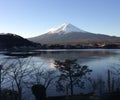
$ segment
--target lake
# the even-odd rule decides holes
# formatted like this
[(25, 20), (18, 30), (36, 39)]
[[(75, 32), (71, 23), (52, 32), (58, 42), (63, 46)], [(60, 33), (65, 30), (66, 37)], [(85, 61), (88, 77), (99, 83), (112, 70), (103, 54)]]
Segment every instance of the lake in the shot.
[[(120, 49), (72, 49), (68, 50), (64, 49), (58, 49), (56, 50), (36, 50), (29, 52), (0, 52), (0, 58), (1, 60), (7, 58), (14, 60), (16, 56), (22, 57), (20, 58), (22, 59), (26, 59), (31, 58), (31, 63), (34, 63), (36, 67), (37, 66), (42, 66), (42, 68), (46, 70), (49, 69), (54, 69), (54, 61), (56, 60), (60, 60), (64, 61), (66, 59), (77, 59), (77, 62), (81, 65), (86, 65), (91, 69), (93, 70), (91, 74), (91, 77), (95, 79), (99, 77), (102, 77), (106, 82), (107, 77), (107, 73), (108, 69), (113, 71), (114, 67), (120, 67)], [(54, 91), (56, 90), (50, 87), (49, 88), (48, 92), (47, 90), (47, 95), (51, 96), (54, 95), (58, 95), (60, 94)]]

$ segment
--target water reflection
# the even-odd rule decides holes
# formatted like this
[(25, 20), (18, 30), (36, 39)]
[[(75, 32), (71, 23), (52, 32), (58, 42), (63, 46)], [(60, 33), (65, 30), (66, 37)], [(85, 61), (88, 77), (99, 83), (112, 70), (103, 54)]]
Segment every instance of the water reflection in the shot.
[(86, 58), (99, 56), (100, 57), (105, 57), (113, 55), (117, 55), (118, 53), (111, 50), (112, 51), (108, 50), (84, 50), (86, 51), (82, 50), (73, 51), (69, 50), (71, 51), (67, 50), (69, 51), (41, 51), (37, 52), (41, 54), (39, 55), (35, 55), (33, 56), (38, 56), (46, 58), (50, 59), (48, 58), (59, 59), (74, 58)]
[[(110, 50), (112, 49), (107, 50), (107, 49), (89, 49), (85, 50), (49, 50), (43, 51), (45, 50), (40, 50), (29, 52), (24, 52), (26, 53), (21, 52), (17, 52), (5, 53), (6, 57), (10, 57), (11, 60), (11, 57), (15, 59), (16, 56), (22, 58), (20, 59), (27, 58), (31, 58), (31, 66), (34, 63), (35, 66), (40, 67), (42, 66), (44, 70), (46, 70), (50, 68), (54, 69), (54, 60), (58, 60), (73, 59), (78, 59), (78, 63), (80, 64), (89, 66), (89, 68), (93, 70), (92, 75), (91, 73), (92, 78), (97, 78), (99, 76), (103, 77), (105, 80), (107, 77), (107, 70), (110, 69), (113, 64), (119, 64), (120, 62), (120, 50), (118, 49)], [(49, 90), (48, 93), (50, 95), (55, 95), (58, 93), (54, 94), (53, 90)], [(4, 55), (0, 55), (1, 59), (5, 56)], [(58, 94), (59, 96), (59, 93)]]
[[(31, 56), (32, 62), (34, 62), (37, 66), (39, 65), (40, 67), (41, 63), (45, 68), (54, 68), (54, 60), (58, 60), (73, 59), (78, 59), (78, 63), (81, 64), (91, 66), (89, 67), (93, 69), (93, 71), (97, 73), (97, 72), (102, 73), (106, 70), (110, 68), (110, 65), (115, 64), (119, 64), (120, 62), (120, 50), (118, 49), (90, 49), (74, 50), (61, 50), (57, 49), (59, 50), (38, 50), (30, 52), (13, 52), (9, 53), (11, 52), (4, 53), (8, 58), (9, 56), (11, 60), (11, 57), (15, 59), (16, 55), (17, 57), (26, 58), (30, 58)], [(1, 55), (1, 59), (3, 56), (4, 55)]]
[(13, 58), (17, 57), (24, 58), (28, 58), (32, 57), (31, 58), (35, 63), (39, 63), (39, 64), (44, 62), (45, 65), (44, 66), (46, 65), (53, 68), (54, 64), (54, 60), (58, 60), (73, 59), (78, 59), (78, 62), (81, 64), (87, 64), (88, 66), (92, 66), (92, 69), (94, 65), (95, 68), (93, 69), (98, 69), (99, 66), (101, 66), (101, 68), (104, 68), (104, 66), (108, 66), (109, 64), (111, 65), (113, 63), (119, 63), (120, 59), (120, 50), (118, 49), (112, 49), (114, 50), (110, 49), (89, 49), (73, 50), (75, 49), (71, 50), (61, 50), (57, 49), (59, 50), (38, 50), (30, 52), (11, 52), (3, 53), (8, 57)]
[(54, 62), (51, 62), (50, 64), (50, 68), (54, 69), (55, 67), (55, 66)]

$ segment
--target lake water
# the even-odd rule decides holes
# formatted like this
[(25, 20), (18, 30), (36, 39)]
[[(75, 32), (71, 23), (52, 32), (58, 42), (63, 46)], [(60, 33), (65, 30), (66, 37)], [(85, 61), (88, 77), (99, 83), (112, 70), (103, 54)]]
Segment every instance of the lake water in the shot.
[(74, 49), (76, 50), (37, 50), (36, 49), (37, 55), (35, 55), (31, 58), (36, 62), (45, 62), (45, 65), (44, 66), (49, 68), (49, 67), (51, 68), (55, 66), (53, 66), (54, 60), (62, 60), (64, 61), (66, 59), (77, 59), (79, 64), (81, 65), (85, 65), (89, 66), (89, 68), (93, 70), (92, 74), (99, 75), (104, 75), (107, 71), (107, 70), (112, 68), (110, 67), (114, 67), (119, 64), (120, 64), (120, 49), (84, 49), (78, 50)]
[[(77, 62), (81, 65), (86, 65), (90, 67), (88, 68), (93, 70), (91, 74), (92, 77), (96, 78), (100, 76), (104, 78), (105, 80), (107, 77), (107, 72), (109, 68), (110, 70), (114, 67), (120, 67), (120, 49), (79, 49), (75, 50), (71, 49), (73, 50), (37, 50), (27, 53), (28, 54), (25, 59), (30, 58), (31, 58), (31, 61), (35, 63), (33, 64), (39, 65), (43, 65), (41, 66), (45, 69), (54, 69), (54, 60), (62, 60), (62, 61), (66, 59), (77, 59)], [(15, 57), (16, 55), (20, 57), (21, 54), (27, 54), (25, 53), (17, 52), (13, 52), (9, 54), (10, 53), (5, 53), (3, 54), (1, 51), (0, 56), (1, 54), (0, 58), (1, 60), (5, 58), (11, 57), (11, 59)], [(55, 95), (57, 94), (54, 89), (54, 92), (50, 92), (53, 90), (48, 90), (48, 95)], [(5, 54), (7, 54), (7, 55), (3, 55)], [(23, 55), (22, 56), (23, 58)]]

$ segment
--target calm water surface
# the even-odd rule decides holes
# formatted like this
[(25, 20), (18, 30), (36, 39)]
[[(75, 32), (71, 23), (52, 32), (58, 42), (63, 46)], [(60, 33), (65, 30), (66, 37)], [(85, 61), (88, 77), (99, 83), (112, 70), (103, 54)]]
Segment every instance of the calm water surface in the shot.
[(38, 54), (38, 55), (33, 56), (32, 58), (35, 62), (39, 62), (40, 63), (44, 62), (45, 64), (44, 66), (49, 68), (51, 67), (55, 67), (53, 66), (54, 60), (58, 60), (73, 59), (78, 59), (78, 63), (82, 65), (88, 65), (89, 67), (89, 68), (93, 69), (93, 72), (98, 74), (102, 74), (103, 73), (107, 70), (116, 65), (120, 64), (120, 49), (84, 49), (80, 50), (45, 50), (47, 51), (41, 50), (37, 50)]
[[(66, 59), (77, 59), (79, 64), (84, 65), (90, 66), (88, 67), (93, 70), (91, 74), (92, 77), (96, 78), (100, 76), (104, 77), (105, 79), (107, 76), (107, 71), (108, 69), (112, 69), (114, 67), (120, 67), (117, 65), (120, 65), (120, 49), (82, 49), (80, 50), (38, 50), (30, 52), (29, 53), (30, 55), (28, 55), (26, 59), (31, 58), (31, 63), (33, 63), (37, 66), (41, 66), (40, 65), (45, 69), (54, 68), (54, 60), (62, 60), (62, 61)], [(21, 53), (19, 52), (12, 52), (13, 56), (5, 55), (1, 52), (0, 53), (0, 58), (1, 60), (5, 58), (11, 57), (12, 60), (14, 58), (16, 54), (21, 55)], [(48, 92), (48, 95), (54, 95), (54, 93)], [(33, 55), (31, 56), (30, 56), (31, 54)]]

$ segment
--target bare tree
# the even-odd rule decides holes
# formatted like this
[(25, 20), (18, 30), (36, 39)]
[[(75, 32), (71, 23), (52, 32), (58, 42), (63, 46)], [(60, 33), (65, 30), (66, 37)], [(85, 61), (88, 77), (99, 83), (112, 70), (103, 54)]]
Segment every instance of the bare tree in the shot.
[(114, 80), (114, 84), (115, 83), (114, 85), (116, 86), (114, 86), (116, 90), (117, 88), (117, 91), (120, 91), (120, 64), (115, 64), (113, 65), (112, 66), (110, 70), (111, 74), (111, 75)]
[(92, 78), (89, 80), (90, 84), (89, 89), (91, 86), (92, 89), (93, 94), (94, 93), (98, 91), (99, 94), (102, 94), (104, 92), (105, 88), (105, 83), (102, 77), (103, 76), (99, 76), (95, 79)]
[(97, 80), (98, 82), (98, 88), (100, 96), (104, 91), (105, 85), (105, 83), (102, 77), (100, 75)]
[(10, 65), (9, 67), (7, 63), (9, 62), (9, 59), (2, 59), (4, 60), (0, 61), (0, 75), (1, 79), (0, 77), (1, 81), (0, 79), (1, 84), (2, 86), (2, 84), (7, 77), (6, 77), (8, 73), (9, 68), (10, 70)]
[(27, 83), (32, 85), (35, 84), (42, 84), (46, 89), (47, 91), (47, 89), (54, 81), (58, 76), (56, 70), (52, 69), (46, 69), (45, 71), (43, 66), (44, 64), (43, 62), (41, 65), (37, 67), (35, 66), (33, 66), (33, 70), (32, 68), (33, 72), (30, 76), (31, 78), (31, 82)]
[(56, 74), (55, 70), (47, 70), (45, 71), (41, 70), (37, 70), (37, 72), (35, 73), (33, 73), (32, 77), (31, 75), (32, 82), (31, 86), (32, 84), (31, 88), (32, 86), (32, 91), (36, 98), (36, 100), (41, 100), (39, 99), (44, 100), (45, 100), (46, 92), (47, 91), (49, 86), (51, 85), (55, 86), (52, 84), (54, 84), (54, 80), (57, 78), (57, 74)]
[(8, 59), (4, 59), (0, 60), (0, 96), (1, 98), (2, 90), (2, 89), (5, 83), (6, 83), (7, 77), (7, 73), (9, 69), (8, 65), (7, 67), (6, 65), (8, 61)]
[(18, 59), (14, 60), (15, 61), (11, 63), (9, 67), (10, 67), (9, 72), (8, 70), (8, 74), (10, 78), (11, 81), (12, 79), (12, 83), (13, 89), (14, 87), (17, 88), (18, 94), (18, 96), (19, 100), (22, 100), (22, 93), (23, 85), (24, 81), (27, 81), (28, 76), (31, 72), (31, 70), (29, 66), (30, 58), (29, 60), (17, 58)]
[(90, 84), (89, 89), (91, 87), (92, 88), (92, 92), (95, 93), (98, 87), (98, 84), (97, 79), (93, 79), (93, 78), (89, 80)]

